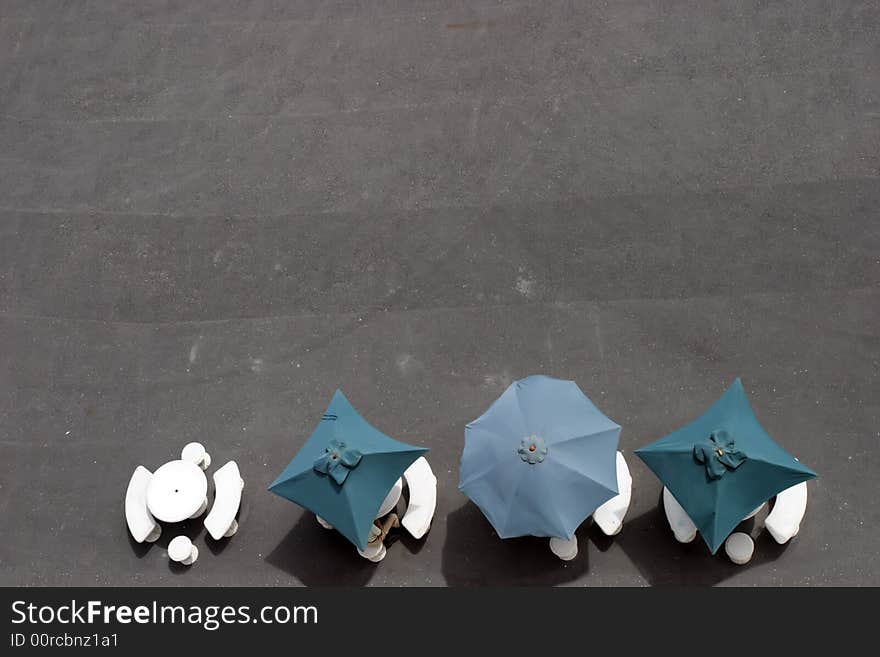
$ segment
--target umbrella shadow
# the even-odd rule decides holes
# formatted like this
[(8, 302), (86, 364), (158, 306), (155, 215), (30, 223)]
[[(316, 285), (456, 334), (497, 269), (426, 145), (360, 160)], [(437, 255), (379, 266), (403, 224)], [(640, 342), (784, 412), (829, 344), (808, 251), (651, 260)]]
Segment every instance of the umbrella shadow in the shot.
[(523, 537), (501, 540), (477, 506), (469, 502), (448, 515), (446, 525), (446, 537), (442, 551), (441, 568), (448, 586), (519, 586), (534, 585), (543, 586), (563, 584), (582, 577), (589, 572), (587, 529), (585, 522), (578, 531), (579, 553), (572, 561), (563, 562), (550, 551), (547, 538)]
[(300, 582), (307, 586), (365, 586), (381, 563), (372, 563), (361, 557), (354, 546), (337, 531), (325, 529), (318, 524), (313, 514), (303, 513), (297, 523), (265, 558), (266, 562), (296, 578)]
[(651, 586), (713, 586), (750, 569), (775, 560), (785, 551), (787, 544), (779, 545), (764, 531), (759, 531), (763, 524), (757, 521), (766, 515), (766, 507), (755, 518), (742, 522), (733, 531), (749, 533), (756, 542), (753, 558), (746, 565), (735, 565), (727, 556), (722, 545), (714, 556), (699, 535), (691, 542), (686, 544), (678, 543), (669, 527), (663, 507), (661, 498), (656, 507), (637, 517), (625, 520), (625, 531), (615, 538), (617, 543)]

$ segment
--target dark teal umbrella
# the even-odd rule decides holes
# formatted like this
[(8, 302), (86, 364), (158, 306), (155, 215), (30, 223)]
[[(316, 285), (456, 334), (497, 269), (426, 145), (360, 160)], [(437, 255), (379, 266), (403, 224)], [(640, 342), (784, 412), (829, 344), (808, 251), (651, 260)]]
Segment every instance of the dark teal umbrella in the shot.
[(371, 426), (351, 405), (341, 391), (337, 390), (322, 419), (306, 443), (269, 488), (271, 492), (299, 504), (325, 520), (363, 551), (367, 547), (371, 525), (387, 494), (397, 480), (412, 463), (429, 450), (392, 439)]
[(815, 472), (800, 463), (773, 440), (760, 425), (749, 404), (740, 380), (736, 379), (729, 389), (701, 417), (661, 439), (635, 451), (669, 490), (694, 523), (713, 555), (742, 519), (773, 496), (792, 486), (817, 476)]

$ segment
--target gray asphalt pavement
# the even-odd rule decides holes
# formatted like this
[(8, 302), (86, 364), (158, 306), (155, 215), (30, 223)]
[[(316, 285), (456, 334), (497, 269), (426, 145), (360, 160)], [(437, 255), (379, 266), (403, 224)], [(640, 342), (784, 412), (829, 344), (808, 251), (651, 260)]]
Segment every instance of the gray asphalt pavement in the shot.
[[(837, 585), (880, 584), (880, 393), (880, 5), (876, 2), (622, 0), (618, 2), (390, 0), (196, 0), (3, 0), (0, 4), (0, 578), (0, 585), (467, 585)], [(612, 541), (585, 524), (578, 559), (566, 564), (551, 555), (544, 539), (499, 540), (478, 510), (456, 490), (463, 431), (513, 380), (535, 372), (574, 379), (621, 430), (636, 489), (625, 527)], [(777, 441), (819, 473), (799, 536), (781, 548), (755, 524), (756, 556), (741, 568), (697, 544), (678, 546), (664, 522), (659, 483), (631, 452), (698, 416), (739, 375), (760, 420)], [(373, 425), (402, 440), (427, 445), (440, 484), (437, 517), (424, 543), (401, 538), (378, 566), (360, 559), (347, 542), (265, 489), (307, 437), (338, 387)], [(235, 458), (246, 482), (240, 532), (224, 544), (211, 543), (198, 523), (170, 529), (149, 549), (130, 541), (121, 509), (126, 483), (138, 463), (154, 470), (194, 439), (204, 442), (217, 465)], [(170, 566), (164, 547), (177, 530), (192, 535), (203, 554), (191, 569)]]

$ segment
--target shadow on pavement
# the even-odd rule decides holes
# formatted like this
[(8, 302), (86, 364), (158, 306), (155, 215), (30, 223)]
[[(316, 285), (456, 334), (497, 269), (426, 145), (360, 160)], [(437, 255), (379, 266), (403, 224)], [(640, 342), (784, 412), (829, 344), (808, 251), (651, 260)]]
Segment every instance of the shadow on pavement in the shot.
[(264, 561), (291, 575), (307, 586), (362, 586), (368, 583), (377, 567), (381, 567), (381, 562), (377, 564), (368, 561), (359, 555), (355, 546), (335, 530), (326, 530), (318, 524), (313, 514), (307, 512), (302, 514), (296, 524), (267, 556)]
[(656, 507), (638, 517), (624, 520), (624, 530), (614, 539), (651, 586), (703, 586), (716, 585), (733, 576), (760, 565), (776, 560), (785, 550), (787, 545), (778, 545), (763, 527), (763, 520), (767, 512), (766, 506), (754, 519), (743, 522), (734, 530), (750, 534), (755, 541), (754, 557), (745, 565), (736, 565), (729, 560), (722, 545), (716, 554), (712, 555), (700, 536), (690, 543), (683, 544), (676, 541), (667, 522), (661, 499)]
[(488, 586), (553, 585), (566, 583), (583, 576), (589, 572), (588, 554), (591, 542), (588, 538), (588, 523), (584, 523), (578, 531), (579, 553), (572, 561), (563, 562), (550, 551), (547, 538), (525, 537), (500, 540), (478, 507), (469, 502), (447, 516), (446, 539), (443, 547), (441, 568), (448, 586)]
[[(207, 536), (202, 523), (204, 515), (178, 523), (160, 523), (162, 530), (160, 537), (154, 543), (137, 543), (128, 531), (125, 531), (134, 555), (140, 560), (152, 551), (159, 550), (167, 553), (168, 545), (176, 536), (186, 535), (201, 551), (205, 548), (198, 539), (203, 532)], [(169, 560), (169, 570), (173, 573), (178, 574), (189, 571), (189, 567)]]

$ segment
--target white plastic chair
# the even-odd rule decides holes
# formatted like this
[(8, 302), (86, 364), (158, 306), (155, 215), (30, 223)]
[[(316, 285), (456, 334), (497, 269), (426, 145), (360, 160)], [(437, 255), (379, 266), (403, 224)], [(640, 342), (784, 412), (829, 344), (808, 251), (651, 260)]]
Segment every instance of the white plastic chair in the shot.
[(624, 518), (630, 505), (632, 489), (632, 478), (626, 462), (621, 452), (617, 451), (616, 458), (617, 479), (619, 493), (596, 509), (593, 514), (594, 521), (607, 536), (614, 536), (621, 531)]
[(138, 543), (147, 542), (154, 542), (161, 536), (161, 527), (156, 521), (148, 509), (146, 501), (146, 492), (153, 474), (143, 466), (138, 466), (133, 473), (127, 488), (125, 499), (125, 515), (128, 528), (132, 536)]
[(420, 456), (404, 473), (409, 490), (409, 500), (407, 508), (401, 523), (414, 538), (419, 539), (423, 537), (429, 529), (436, 509), (437, 491), (437, 480), (425, 458)]
[(778, 544), (784, 544), (799, 533), (800, 524), (805, 514), (807, 502), (807, 485), (805, 481), (780, 492), (777, 496), (775, 504), (772, 510), (765, 520), (765, 526)]
[(237, 464), (233, 461), (229, 461), (225, 465), (215, 472), (213, 476), (215, 487), (215, 498), (212, 508), (204, 521), (204, 525), (212, 537), (216, 540), (234, 535), (238, 528), (238, 523), (235, 517), (239, 509), (244, 482), (240, 474)]
[(663, 487), (663, 505), (667, 520), (677, 540), (682, 543), (689, 543), (693, 541), (697, 534), (697, 528), (685, 511), (667, 488)]

